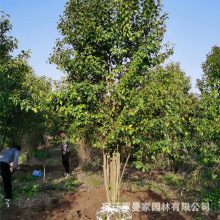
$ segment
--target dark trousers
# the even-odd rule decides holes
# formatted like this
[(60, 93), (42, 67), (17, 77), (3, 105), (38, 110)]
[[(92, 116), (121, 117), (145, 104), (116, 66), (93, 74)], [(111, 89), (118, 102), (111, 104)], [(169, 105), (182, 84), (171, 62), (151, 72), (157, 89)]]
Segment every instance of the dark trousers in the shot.
[(65, 155), (62, 150), (62, 162), (64, 167), (66, 171), (66, 173), (69, 173), (69, 158), (70, 152), (65, 152)]
[(12, 196), (12, 189), (11, 178), (10, 165), (4, 162), (0, 162), (0, 175), (2, 176), (3, 180), (4, 187), (6, 198), (6, 199), (10, 199)]

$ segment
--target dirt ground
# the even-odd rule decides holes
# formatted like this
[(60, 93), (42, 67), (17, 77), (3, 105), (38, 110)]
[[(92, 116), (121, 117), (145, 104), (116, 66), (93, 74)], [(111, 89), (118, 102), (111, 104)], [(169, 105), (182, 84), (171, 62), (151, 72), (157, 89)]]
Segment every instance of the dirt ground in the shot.
[[(105, 196), (105, 192), (103, 188), (99, 188), (88, 191), (76, 192), (68, 192), (60, 202), (57, 198), (52, 199), (51, 195), (49, 195), (46, 191), (46, 195), (50, 196), (50, 201), (46, 201), (46, 196), (42, 199), (40, 204), (36, 200), (34, 205), (24, 208), (20, 208), (15, 204), (11, 205), (10, 209), (4, 209), (4, 210), (1, 216), (2, 220), (12, 219), (21, 220), (31, 219), (42, 220), (55, 220), (60, 219), (67, 220), (80, 219), (84, 220), (88, 219), (95, 220), (96, 218), (96, 211), (102, 207), (102, 203), (106, 202)], [(133, 220), (137, 220), (141, 219), (146, 220), (156, 219), (161, 220), (188, 220), (192, 219), (191, 215), (180, 212), (169, 212), (165, 213), (157, 212), (149, 212), (135, 211), (132, 212)], [(147, 202), (151, 203), (156, 202), (165, 203), (169, 201), (163, 199), (158, 195), (149, 190), (144, 191), (132, 192), (126, 191), (122, 192), (121, 198), (123, 202), (130, 203), (132, 207), (133, 202), (140, 202), (138, 203)], [(36, 213), (30, 217), (30, 210)]]
[[(102, 207), (102, 203), (106, 203), (105, 197), (105, 193), (104, 189), (95, 189), (88, 192), (68, 193), (64, 199), (55, 205), (48, 209), (38, 214), (36, 217), (37, 220), (49, 219), (53, 220), (58, 219), (63, 219), (67, 220), (74, 219), (87, 219), (96, 220), (96, 211)], [(161, 213), (136, 211), (132, 212), (133, 220), (137, 220), (141, 219), (146, 220), (155, 219), (162, 220), (184, 220), (182, 219), (188, 220), (193, 219), (189, 216), (181, 212), (179, 213)], [(135, 202), (167, 202), (163, 200), (157, 195), (152, 192), (147, 190), (146, 192), (136, 192), (134, 193), (126, 191), (122, 193), (121, 198), (132, 205), (134, 201)]]
[[(98, 179), (92, 184), (88, 180), (89, 173), (82, 171), (78, 166), (78, 162), (71, 160), (73, 174), (78, 178), (80, 185), (75, 191), (47, 189), (39, 191), (37, 195), (30, 198), (20, 198), (15, 200), (10, 203), (10, 207), (3, 206), (1, 209), (0, 218), (2, 220), (79, 220), (77, 219), (85, 220), (89, 219), (96, 220), (96, 212), (102, 207), (102, 203), (106, 203), (105, 191), (103, 187), (103, 183)], [(146, 188), (141, 190), (126, 186), (122, 192), (121, 190), (121, 203), (129, 203), (132, 211), (132, 220), (140, 220), (184, 220), (217, 219), (217, 216), (210, 213), (203, 218), (198, 217), (199, 213), (187, 213), (174, 211), (141, 211), (141, 206), (135, 210), (134, 204), (151, 203), (160, 203), (161, 206), (166, 203), (170, 204), (174, 202), (182, 202), (168, 199)], [(63, 172), (63, 167), (58, 163), (54, 165), (47, 166), (47, 174), (46, 178), (47, 182), (63, 181), (67, 180), (62, 176)], [(19, 172), (21, 176), (31, 172), (35, 169), (42, 170), (43, 166), (36, 163), (35, 165), (25, 164), (27, 165), (21, 164), (19, 167)], [(164, 173), (153, 173), (149, 174), (149, 178), (152, 178), (163, 174)], [(141, 174), (137, 172), (133, 177), (138, 179)]]

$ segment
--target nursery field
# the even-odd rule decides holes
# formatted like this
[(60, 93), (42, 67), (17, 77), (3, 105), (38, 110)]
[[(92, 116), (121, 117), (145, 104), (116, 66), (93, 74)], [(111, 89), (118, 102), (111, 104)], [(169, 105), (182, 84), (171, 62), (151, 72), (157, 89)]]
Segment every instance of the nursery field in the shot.
[[(189, 58), (187, 53), (182, 53), (189, 62), (184, 64), (191, 67), (202, 51), (209, 51), (202, 59), (200, 65), (202, 73), (193, 82), (179, 62), (166, 61), (175, 53), (174, 45), (169, 41), (165, 42), (168, 14), (164, 11), (162, 1), (158, 0), (70, 0), (65, 3), (64, 10), (57, 23), (57, 31), (61, 37), (54, 39), (52, 25), (46, 25), (46, 21), (54, 21), (53, 17), (42, 16), (42, 26), (48, 27), (44, 34), (40, 32), (41, 26), (37, 27), (39, 14), (29, 29), (34, 30), (35, 36), (50, 37), (55, 41), (46, 59), (43, 53), (46, 45), (52, 45), (48, 42), (36, 43), (30, 35), (25, 48), (42, 47), (39, 51), (38, 58), (49, 66), (54, 64), (60, 72), (60, 78), (48, 78), (55, 75), (49, 68), (38, 76), (31, 64), (31, 50), (17, 52), (19, 42), (12, 34), (14, 29), (9, 13), (0, 10), (0, 155), (1, 175), (4, 180), (0, 179), (0, 203), (1, 211), (0, 216), (2, 220), (59, 220), (85, 219), (100, 220), (148, 220), (176, 220), (180, 219), (203, 220), (219, 219), (220, 211), (220, 47), (215, 44), (202, 46), (196, 41), (196, 59)], [(9, 208), (4, 198), (11, 198), (10, 175), (9, 165), (11, 161), (12, 182), (14, 198), (9, 201)], [(49, 1), (29, 1), (31, 8), (35, 9), (34, 3), (41, 5), (40, 12)], [(45, 166), (45, 177), (36, 177), (32, 175), (34, 171), (44, 171)], [(32, 12), (23, 23), (18, 19), (24, 29), (27, 20), (31, 22)], [(184, 42), (184, 48), (191, 49), (191, 42)], [(206, 12), (213, 16), (220, 13), (212, 13), (205, 8)], [(19, 10), (27, 9), (24, 0), (23, 5)], [(180, 41), (190, 40), (194, 37), (184, 38)], [(18, 168), (16, 162), (20, 151)], [(211, 21), (207, 25), (216, 27)], [(209, 33), (202, 25), (202, 31)], [(56, 13), (49, 5), (50, 12)], [(20, 30), (21, 36), (27, 31)], [(191, 36), (196, 28), (187, 35)], [(210, 34), (216, 35), (216, 29)], [(19, 11), (19, 15), (27, 14)], [(196, 39), (202, 32), (195, 35)], [(180, 1), (174, 1), (178, 6)], [(214, 4), (208, 4), (215, 9)], [(200, 10), (196, 4), (196, 11)], [(197, 21), (201, 20), (195, 15)]]
[[(31, 219), (42, 220), (47, 220), (64, 219), (68, 220), (77, 219), (90, 219), (95, 220), (97, 211), (101, 208), (103, 203), (106, 203), (106, 196), (104, 186), (103, 174), (98, 164), (86, 165), (79, 165), (79, 159), (76, 154), (71, 156), (70, 162), (72, 173), (71, 177), (63, 177), (64, 170), (61, 163), (60, 154), (60, 150), (54, 149), (48, 151), (49, 155), (46, 166), (46, 180), (45, 187), (43, 187), (42, 178), (32, 177), (33, 170), (43, 170), (43, 163), (42, 158), (32, 156), (29, 160), (24, 163), (20, 163), (18, 171), (13, 177), (13, 184), (14, 199), (10, 201), (8, 209), (3, 199), (1, 202), (1, 211), (0, 220), (27, 220)], [(128, 167), (124, 176), (123, 186), (121, 190), (121, 203), (130, 203), (132, 219), (136, 220), (140, 219), (149, 220), (153, 219), (166, 220), (205, 220), (218, 219), (218, 212), (213, 210), (203, 211), (200, 209), (197, 211), (182, 211), (162, 210), (162, 204), (170, 204), (170, 209), (173, 202), (179, 203), (183, 202), (193, 204), (193, 202), (200, 204), (197, 191), (188, 185), (186, 175), (179, 173), (174, 173), (161, 170), (152, 170), (144, 173)], [(143, 203), (161, 203), (161, 211), (149, 211), (141, 208)], [(3, 194), (2, 181), (1, 183), (1, 194)], [(138, 202), (139, 206), (135, 207)]]

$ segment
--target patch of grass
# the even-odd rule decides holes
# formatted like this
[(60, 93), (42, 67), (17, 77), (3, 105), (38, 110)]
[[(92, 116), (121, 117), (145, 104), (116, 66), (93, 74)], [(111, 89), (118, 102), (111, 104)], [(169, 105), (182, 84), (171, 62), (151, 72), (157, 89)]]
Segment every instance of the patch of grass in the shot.
[[(38, 150), (33, 152), (29, 152), (27, 156), (28, 158), (29, 159), (33, 157), (37, 158), (38, 160), (43, 161), (44, 159), (45, 150), (44, 149), (42, 150)], [(47, 159), (52, 157), (52, 154), (50, 149), (46, 149), (46, 157)]]
[(172, 193), (168, 187), (163, 183), (159, 183), (152, 180), (147, 180), (149, 181), (144, 181), (142, 182), (138, 181), (138, 187), (145, 188), (146, 188), (155, 192), (156, 193), (164, 195), (166, 198), (170, 197)]
[(64, 200), (65, 194), (64, 193), (61, 195), (60, 196), (58, 199), (60, 202), (63, 198)]
[(157, 183), (159, 184), (154, 184), (154, 191), (160, 193), (161, 193), (167, 197), (168, 195), (167, 189), (165, 185), (162, 183)]
[(209, 203), (209, 208), (213, 210), (219, 210), (220, 208), (220, 193), (218, 189), (216, 188), (214, 188), (210, 190), (202, 193), (203, 202)]
[(35, 177), (30, 174), (28, 174), (20, 178), (20, 181), (25, 182), (32, 182), (37, 180), (40, 178)]
[(46, 164), (54, 164), (55, 161), (52, 159), (47, 159), (46, 162)]
[(96, 172), (101, 169), (101, 166), (100, 159), (98, 159), (92, 162), (93, 163), (82, 164), (81, 167), (82, 171), (88, 172), (89, 171)]
[(161, 178), (168, 183), (172, 184), (175, 188), (183, 187), (182, 186), (186, 183), (185, 182), (183, 178), (173, 174), (174, 175), (164, 176)]
[(93, 170), (91, 168), (91, 164), (82, 164), (81, 167), (82, 171), (87, 172)]
[(46, 190), (54, 190), (59, 189), (58, 185), (60, 184), (56, 184), (46, 183), (45, 186)]
[(145, 187), (151, 190), (152, 190), (153, 186), (154, 185), (150, 182), (147, 182), (145, 185)]
[[(198, 173), (195, 171), (190, 175), (186, 176), (178, 174), (171, 173), (167, 176), (162, 177), (163, 181), (172, 187), (172, 186), (177, 189), (182, 189), (181, 191), (181, 195), (182, 197), (182, 192), (184, 192), (183, 196), (190, 201), (200, 200), (205, 203), (209, 203), (209, 206), (210, 210), (218, 210), (220, 207), (220, 193), (216, 186), (214, 186), (210, 187), (207, 182), (207, 181), (203, 179), (198, 179), (201, 178)], [(199, 185), (199, 180), (202, 181)]]
[(120, 204), (121, 202), (121, 204), (126, 202), (126, 200), (125, 199), (121, 199)]
[(67, 179), (67, 180), (63, 185), (63, 189), (73, 191), (75, 191), (78, 186), (79, 188), (78, 178), (77, 180), (76, 176), (74, 176), (72, 177)]
[(31, 215), (34, 215), (36, 213), (33, 211), (29, 211), (30, 216)]
[(29, 183), (23, 186), (20, 186), (18, 189), (13, 191), (14, 197), (17, 198), (21, 196), (21, 195), (25, 197), (32, 197), (40, 190), (40, 186), (39, 184), (35, 184)]
[(88, 180), (90, 184), (91, 184), (93, 188), (98, 188), (103, 185), (104, 182), (103, 177), (100, 176), (94, 173), (90, 173), (92, 174), (88, 174)]
[(51, 190), (61, 189), (62, 190), (75, 191), (80, 185), (76, 176), (71, 176), (73, 177), (68, 177), (70, 178), (66, 179), (66, 181), (62, 181), (61, 183), (55, 184), (46, 184), (46, 189)]

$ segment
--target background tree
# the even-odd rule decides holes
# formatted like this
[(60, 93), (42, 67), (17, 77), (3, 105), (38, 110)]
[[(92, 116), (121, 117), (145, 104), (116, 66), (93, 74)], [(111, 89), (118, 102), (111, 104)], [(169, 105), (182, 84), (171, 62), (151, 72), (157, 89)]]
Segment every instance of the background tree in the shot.
[(209, 54), (208, 55), (207, 53), (206, 60), (203, 64), (202, 62), (202, 68), (204, 73), (202, 77), (202, 80), (197, 80), (197, 84), (199, 88), (201, 93), (209, 92), (212, 91), (213, 93), (214, 89), (216, 93), (220, 94), (220, 47), (216, 46), (214, 46)]
[[(28, 63), (29, 52), (22, 51), (20, 54), (15, 57), (12, 54), (17, 47), (18, 41), (9, 34), (12, 29), (9, 19), (9, 15), (1, 12), (0, 27), (0, 147), (1, 151), (5, 146), (12, 146), (19, 143), (28, 147), (27, 151), (31, 149), (31, 146), (36, 148), (42, 141), (42, 133), (44, 130), (44, 124), (45, 120), (43, 117), (43, 113), (39, 112), (37, 114), (37, 109), (38, 103), (44, 99), (46, 91), (50, 91), (49, 81), (41, 77), (35, 77), (33, 70)], [(38, 96), (38, 102), (36, 101)]]
[(197, 80), (197, 84), (200, 91), (200, 104), (197, 109), (198, 113), (198, 118), (196, 122), (196, 127), (198, 134), (198, 139), (200, 143), (197, 148), (198, 156), (198, 164), (203, 167), (203, 174), (205, 174), (205, 178), (206, 180), (205, 185), (209, 190), (208, 194), (214, 189), (219, 189), (219, 159), (220, 151), (219, 153), (220, 139), (220, 47), (214, 46), (211, 51), (206, 57), (206, 61), (202, 63), (203, 73), (202, 80)]
[(191, 123), (194, 117), (194, 109), (198, 100), (194, 95), (189, 93), (190, 87), (190, 79), (180, 68), (180, 63), (170, 63), (164, 67), (158, 66), (151, 71), (151, 78), (145, 81), (145, 83), (139, 93), (132, 94), (132, 99), (129, 107), (134, 113), (133, 121), (131, 121), (129, 130), (133, 130), (136, 137), (136, 143), (138, 143), (132, 152), (137, 161), (133, 161), (137, 168), (144, 171), (148, 169), (146, 163), (151, 161), (153, 162), (157, 161), (161, 153), (163, 154), (163, 160), (168, 160), (171, 164), (171, 170), (177, 170), (177, 161), (186, 156), (191, 144), (190, 138), (192, 137), (194, 130), (192, 123)]
[(201, 103), (200, 107), (202, 108), (200, 111), (202, 116), (199, 118), (206, 121), (203, 121), (203, 129), (208, 129), (201, 133), (206, 137), (206, 140), (212, 141), (215, 143), (219, 144), (220, 138), (219, 132), (220, 130), (219, 124), (220, 116), (220, 110), (219, 106), (220, 102), (220, 47), (214, 46), (209, 54), (207, 54), (206, 59), (206, 60), (202, 65), (203, 70), (204, 74), (203, 75), (202, 80), (197, 80), (197, 84), (199, 89), (201, 93), (200, 95)]

